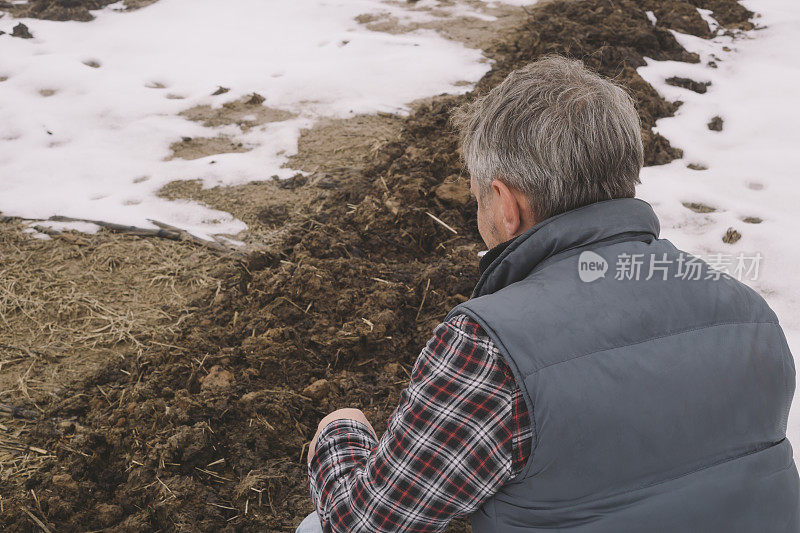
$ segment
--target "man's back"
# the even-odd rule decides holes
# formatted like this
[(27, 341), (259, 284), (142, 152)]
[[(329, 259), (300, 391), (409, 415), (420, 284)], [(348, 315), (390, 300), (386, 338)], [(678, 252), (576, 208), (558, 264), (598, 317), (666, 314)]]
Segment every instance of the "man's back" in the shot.
[[(473, 298), (453, 311), (467, 313), (480, 323), (500, 349), (526, 393), (534, 431), (534, 447), (524, 473), (507, 485), (473, 517), (474, 531), (526, 531), (557, 528), (564, 531), (794, 531), (798, 530), (798, 477), (784, 430), (794, 389), (794, 363), (774, 314), (756, 293), (733, 279), (720, 275), (658, 236), (658, 222), (649, 205), (632, 198), (597, 203), (553, 217), (517, 238), (485, 272)], [(605, 276), (580, 278), (581, 261), (607, 265)]]
[(500, 85), (454, 112), (462, 155), (477, 204), (477, 228), (489, 251), (481, 261), (482, 274), (471, 299), (453, 309), (421, 354), (386, 432), (379, 441), (362, 413), (335, 411), (322, 420), (309, 452), (313, 492), (325, 531), (442, 531), (455, 516), (472, 515), (474, 533), (535, 531), (626, 532), (800, 531), (800, 482), (785, 431), (796, 379), (793, 361), (775, 314), (755, 292), (658, 237), (659, 223), (650, 205), (634, 198), (644, 155), (636, 106), (624, 89), (566, 58), (546, 57), (510, 73)]

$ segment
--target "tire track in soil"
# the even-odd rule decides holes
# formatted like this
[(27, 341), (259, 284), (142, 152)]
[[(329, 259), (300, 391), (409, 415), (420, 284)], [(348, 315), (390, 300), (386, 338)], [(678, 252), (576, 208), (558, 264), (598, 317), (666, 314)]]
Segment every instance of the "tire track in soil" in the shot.
[[(746, 28), (751, 13), (732, 0), (557, 0), (534, 7), (523, 26), (487, 53), (498, 61), (470, 96), (439, 96), (419, 105), (403, 122), (399, 137), (376, 148), (365, 165), (324, 168), (308, 180), (298, 177), (280, 184), (293, 206), (281, 215), (281, 231), (272, 232), (263, 250), (229, 269), (219, 290), (197, 300), (198, 311), (185, 321), (180, 332), (163, 343), (179, 347), (145, 354), (138, 359), (110, 363), (46, 407), (50, 416), (75, 419), (72, 424), (39, 423), (30, 444), (53, 450), (59, 455), (26, 480), (12, 480), (0, 490), (5, 504), (0, 520), (7, 532), (36, 530), (24, 508), (33, 508), (46, 524), (63, 532), (107, 528), (114, 531), (290, 531), (311, 508), (308, 498), (303, 453), (319, 419), (332, 408), (346, 405), (361, 406), (382, 432), (422, 345), (445, 312), (468, 295), (477, 276), (475, 253), (479, 250), (474, 213), (448, 121), (451, 109), (499, 83), (509, 71), (549, 52), (583, 58), (589, 66), (624, 83), (636, 97), (643, 122), (647, 164), (663, 164), (680, 155), (665, 139), (649, 132), (656, 119), (673, 114), (678, 104), (666, 102), (634, 72), (644, 56), (693, 62), (698, 58), (682, 49), (668, 29), (709, 37), (709, 29), (695, 8), (709, 8), (728, 29)], [(457, 231), (456, 236), (427, 215), (432, 213)], [(457, 521), (448, 531), (470, 531), (465, 521)], [(644, 11), (653, 10), (660, 24), (651, 25)], [(246, 212), (257, 226), (258, 217)]]

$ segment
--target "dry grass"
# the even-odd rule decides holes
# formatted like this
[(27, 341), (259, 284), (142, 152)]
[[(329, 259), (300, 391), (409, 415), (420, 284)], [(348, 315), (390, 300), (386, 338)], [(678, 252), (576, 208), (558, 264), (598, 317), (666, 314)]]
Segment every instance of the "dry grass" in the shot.
[[(111, 358), (135, 357), (174, 333), (192, 310), (192, 301), (219, 287), (218, 273), (232, 260), (192, 243), (126, 236), (103, 231), (96, 235), (65, 233), (50, 240), (33, 239), (20, 222), (0, 223), (0, 402), (41, 412), (40, 406), (69, 384)], [(24, 445), (29, 422), (0, 413), (0, 483), (12, 476), (27, 476), (51, 453)]]
[(26, 424), (19, 421), (4, 421), (0, 425), (0, 482), (5, 483), (14, 477), (28, 477), (35, 472), (43, 460), (55, 458), (55, 454), (41, 448), (28, 446), (22, 442), (21, 436), (27, 432)]

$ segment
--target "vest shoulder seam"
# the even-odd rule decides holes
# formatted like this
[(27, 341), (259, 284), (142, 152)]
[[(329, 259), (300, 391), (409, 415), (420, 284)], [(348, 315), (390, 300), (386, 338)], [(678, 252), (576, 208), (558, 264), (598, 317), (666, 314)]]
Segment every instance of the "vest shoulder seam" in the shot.
[[(669, 483), (715, 467), (721, 466), (727, 463), (743, 459), (748, 457), (778, 447), (788, 440), (785, 437), (775, 442), (766, 442), (755, 445), (737, 454), (720, 458), (709, 463), (697, 466), (688, 471), (682, 473), (678, 473), (660, 480), (640, 484), (624, 490), (605, 495), (595, 498), (584, 498), (579, 500), (580, 504), (585, 504), (600, 501), (611, 498), (616, 498)], [(784, 466), (781, 470), (791, 467), (794, 461)]]
[(678, 330), (651, 337), (634, 342), (620, 344), (597, 350), (545, 365), (525, 374), (526, 377), (537, 373), (547, 368), (611, 350), (632, 346), (670, 337), (717, 327), (725, 326), (754, 324), (759, 325), (772, 325), (776, 327), (780, 327), (779, 323), (772, 321), (726, 321)]

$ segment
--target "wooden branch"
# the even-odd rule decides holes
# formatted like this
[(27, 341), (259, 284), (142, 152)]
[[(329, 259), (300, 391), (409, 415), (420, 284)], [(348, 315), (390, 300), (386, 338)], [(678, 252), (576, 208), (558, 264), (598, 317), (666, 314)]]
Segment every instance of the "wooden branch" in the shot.
[[(208, 248), (221, 253), (244, 257), (246, 253), (234, 247), (223, 244), (220, 239), (206, 240), (198, 237), (182, 229), (154, 220), (150, 220), (158, 229), (130, 226), (98, 220), (59, 216), (53, 216), (46, 220), (54, 222), (77, 222), (90, 223), (116, 233), (144, 237), (154, 237), (177, 241), (188, 241)], [(33, 228), (42, 233), (53, 236), (59, 236), (63, 232), (36, 224)], [(14, 220), (33, 222), (41, 221), (41, 219), (31, 219), (19, 217), (0, 216), (0, 222), (10, 222)]]
[(58, 222), (81, 222), (94, 224), (114, 232), (140, 236), (150, 236), (175, 240), (181, 240), (180, 231), (167, 230), (162, 228), (158, 229), (144, 228), (134, 226), (130, 226), (107, 222), (98, 220), (84, 219), (60, 216), (52, 216), (47, 220)]

